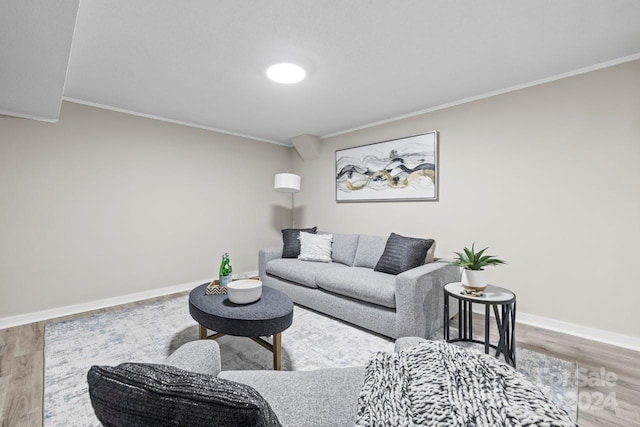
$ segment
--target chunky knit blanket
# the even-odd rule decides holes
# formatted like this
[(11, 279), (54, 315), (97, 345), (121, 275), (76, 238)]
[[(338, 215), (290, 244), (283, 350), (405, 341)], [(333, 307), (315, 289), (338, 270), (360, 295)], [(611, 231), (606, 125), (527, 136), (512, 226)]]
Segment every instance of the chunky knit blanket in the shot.
[(395, 354), (378, 353), (367, 364), (364, 384), (359, 399), (358, 426), (525, 426), (576, 426), (567, 413), (558, 407), (540, 391), (538, 387), (522, 375), (506, 364), (489, 355), (464, 349), (441, 341), (431, 341)]

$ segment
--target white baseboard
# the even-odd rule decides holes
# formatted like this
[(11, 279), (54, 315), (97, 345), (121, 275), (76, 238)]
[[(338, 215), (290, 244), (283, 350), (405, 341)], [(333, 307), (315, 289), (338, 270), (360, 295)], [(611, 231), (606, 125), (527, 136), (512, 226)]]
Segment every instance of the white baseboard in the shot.
[[(161, 288), (114, 297), (77, 304), (60, 307), (46, 310), (8, 317), (0, 318), (0, 329), (3, 329), (56, 318), (123, 304), (185, 291), (193, 289), (195, 286), (212, 280), (212, 278), (208, 278), (197, 281)], [(234, 275), (241, 278), (257, 276), (259, 271), (256, 270)]]
[[(208, 278), (197, 281), (135, 293), (77, 304), (14, 316), (0, 318), (0, 329), (3, 329), (80, 313), (89, 311), (171, 294), (189, 290), (202, 283), (212, 280)], [(602, 330), (521, 312), (517, 312), (517, 319), (519, 323), (550, 330), (629, 349), (640, 352), (640, 338)], [(237, 274), (238, 278), (258, 276), (258, 270)], [(484, 314), (484, 309), (476, 305), (473, 311), (479, 314)]]
[[(524, 324), (550, 330), (599, 342), (629, 349), (636, 351), (640, 351), (640, 338), (584, 326), (572, 323), (521, 312), (517, 311), (517, 323)], [(473, 307), (473, 312), (484, 315), (484, 308), (477, 305)], [(491, 313), (492, 318), (494, 313)]]

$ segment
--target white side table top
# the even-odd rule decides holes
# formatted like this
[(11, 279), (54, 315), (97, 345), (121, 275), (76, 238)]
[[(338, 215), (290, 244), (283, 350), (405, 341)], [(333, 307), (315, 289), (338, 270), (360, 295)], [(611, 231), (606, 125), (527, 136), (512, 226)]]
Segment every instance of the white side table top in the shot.
[(448, 283), (444, 288), (445, 292), (454, 297), (480, 303), (507, 303), (515, 300), (515, 294), (507, 289), (500, 287), (491, 285), (487, 285), (483, 295), (478, 297), (461, 293), (465, 290), (461, 282)]

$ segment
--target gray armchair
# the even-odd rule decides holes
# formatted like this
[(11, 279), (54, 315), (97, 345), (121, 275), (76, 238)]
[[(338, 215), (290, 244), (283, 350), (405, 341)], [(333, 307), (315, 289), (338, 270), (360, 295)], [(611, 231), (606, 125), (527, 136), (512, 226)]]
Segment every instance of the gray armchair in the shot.
[[(108, 426), (153, 425), (199, 425), (310, 426), (353, 426), (356, 421), (359, 397), (364, 380), (365, 367), (321, 369), (312, 371), (222, 371), (219, 346), (214, 340), (200, 340), (185, 344), (168, 357), (162, 365), (138, 364), (124, 364), (117, 367), (92, 367), (88, 374), (89, 390), (94, 410), (101, 421)], [(396, 343), (396, 351), (426, 340), (419, 338), (401, 338)]]

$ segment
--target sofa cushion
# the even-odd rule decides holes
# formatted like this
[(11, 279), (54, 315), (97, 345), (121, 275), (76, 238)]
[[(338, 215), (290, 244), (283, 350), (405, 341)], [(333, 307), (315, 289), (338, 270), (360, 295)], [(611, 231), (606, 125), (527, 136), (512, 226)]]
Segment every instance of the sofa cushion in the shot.
[(380, 272), (376, 272), (369, 268), (357, 267), (345, 267), (338, 269), (327, 269), (322, 271), (318, 271), (316, 277), (316, 283), (318, 287), (327, 291), (356, 299), (390, 308), (395, 308), (395, 288), (396, 276)]
[(376, 271), (397, 275), (403, 272), (419, 266), (425, 264), (428, 249), (433, 245), (434, 240), (430, 239), (422, 239), (402, 236), (392, 232), (386, 243), (384, 251), (374, 269)]
[(282, 229), (283, 243), (283, 247), (282, 258), (297, 258), (300, 253), (300, 248), (299, 233), (302, 231), (312, 233), (316, 233), (318, 227), (314, 227), (305, 229)]
[(246, 384), (257, 390), (270, 404), (283, 426), (354, 426), (357, 414), (358, 399), (364, 379), (364, 367), (346, 368), (325, 369), (309, 371), (221, 371), (219, 377), (240, 383)]
[(247, 385), (184, 370), (166, 365), (127, 363), (115, 367), (107, 366), (92, 366), (87, 375), (90, 398), (96, 415), (104, 426), (140, 426), (147, 425), (160, 426), (183, 425), (201, 426), (210, 425), (241, 426), (280, 426), (278, 419), (265, 399), (254, 389)]
[(273, 275), (285, 280), (289, 281), (312, 288), (317, 288), (316, 281), (316, 277), (317, 273), (326, 269), (339, 268), (349, 268), (338, 264), (313, 262), (294, 259), (282, 258), (278, 258), (267, 262), (265, 269), (267, 274)]
[(358, 245), (359, 235), (355, 234), (333, 234), (332, 255), (332, 261), (340, 263), (350, 266), (353, 266)]
[(328, 263), (332, 262), (332, 256), (331, 258), (333, 234), (315, 234), (304, 232), (300, 232), (300, 243), (301, 247), (298, 259), (305, 261), (325, 262)]
[(385, 237), (365, 235), (360, 235), (353, 265), (359, 267), (374, 268), (384, 251), (387, 239)]

